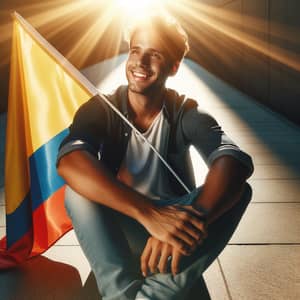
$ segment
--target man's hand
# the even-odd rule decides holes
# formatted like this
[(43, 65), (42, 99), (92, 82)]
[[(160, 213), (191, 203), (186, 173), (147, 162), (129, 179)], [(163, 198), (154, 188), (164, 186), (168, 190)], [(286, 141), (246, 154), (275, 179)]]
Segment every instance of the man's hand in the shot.
[(167, 267), (169, 258), (173, 259), (171, 260), (171, 270), (173, 275), (177, 274), (179, 270), (178, 266), (181, 258), (182, 254), (172, 246), (153, 237), (149, 237), (143, 252), (141, 256), (141, 269), (143, 276), (147, 277), (148, 273), (148, 269), (151, 273), (155, 273), (158, 271), (161, 273), (167, 273)]
[[(179, 272), (179, 263), (182, 256), (182, 253), (172, 246), (153, 237), (149, 237), (145, 247), (141, 256), (141, 269), (143, 276), (147, 276), (149, 271), (152, 273), (156, 273), (157, 271), (161, 273), (167, 273), (168, 260), (171, 259), (171, 271), (174, 276)], [(191, 255), (203, 241), (203, 237), (190, 251)]]
[(164, 207), (154, 207), (149, 211), (145, 213), (141, 222), (150, 234), (155, 238), (173, 247), (183, 255), (189, 255), (190, 251), (207, 235), (205, 222), (200, 218), (201, 214), (191, 206), (168, 206)]

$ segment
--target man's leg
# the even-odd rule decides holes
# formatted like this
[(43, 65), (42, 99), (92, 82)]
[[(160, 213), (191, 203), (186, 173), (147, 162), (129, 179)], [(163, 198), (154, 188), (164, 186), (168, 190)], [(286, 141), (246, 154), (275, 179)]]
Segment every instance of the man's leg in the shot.
[(181, 260), (180, 267), (181, 272), (175, 276), (169, 273), (167, 274), (155, 274), (146, 278), (145, 281), (137, 295), (137, 299), (143, 299), (160, 300), (164, 299), (173, 300), (181, 300), (185, 298), (191, 288), (209, 266), (217, 257), (227, 244), (237, 226), (251, 199), (252, 192), (250, 186), (247, 185), (240, 201), (236, 205), (210, 225), (208, 228), (208, 237), (200, 247), (190, 256), (183, 256)]
[(140, 276), (140, 269), (138, 263), (133, 260), (132, 253), (118, 220), (120, 214), (104, 206), (91, 201), (83, 197), (74, 191), (70, 187), (66, 187), (65, 204), (68, 213), (72, 221), (74, 229), (80, 244), (90, 264), (95, 276), (99, 290), (104, 300), (125, 300), (134, 299), (137, 292), (142, 284), (142, 280)]

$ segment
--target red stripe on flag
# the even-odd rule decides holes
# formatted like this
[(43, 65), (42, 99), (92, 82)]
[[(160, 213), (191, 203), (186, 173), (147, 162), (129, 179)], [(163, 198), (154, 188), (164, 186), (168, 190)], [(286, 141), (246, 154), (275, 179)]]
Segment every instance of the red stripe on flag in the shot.
[(58, 240), (58, 239), (72, 228), (71, 220), (69, 218), (66, 212), (64, 205), (64, 198), (65, 186), (64, 186), (58, 190), (33, 212), (33, 224), (34, 242), (31, 257), (41, 253), (45, 251)]
[(29, 258), (40, 254), (44, 252), (56, 242), (60, 238), (72, 228), (71, 220), (69, 218), (64, 207), (64, 198), (65, 186), (64, 186), (58, 190), (33, 212), (33, 227), (20, 239), (16, 242), (6, 251), (6, 238), (3, 238), (0, 242), (0, 269), (4, 269), (13, 267), (19, 264)]
[(3, 238), (0, 243), (0, 269), (5, 269), (17, 266), (19, 264), (28, 258), (30, 255), (31, 250), (32, 246), (32, 230), (28, 232), (20, 239), (9, 248), (9, 250), (5, 250), (6, 248), (6, 238)]

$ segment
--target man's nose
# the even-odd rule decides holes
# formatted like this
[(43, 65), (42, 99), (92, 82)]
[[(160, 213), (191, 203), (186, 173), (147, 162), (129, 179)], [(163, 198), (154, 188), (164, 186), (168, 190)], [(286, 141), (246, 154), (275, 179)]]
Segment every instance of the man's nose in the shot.
[(139, 65), (144, 66), (148, 66), (150, 63), (150, 54), (146, 52), (143, 52), (139, 57), (138, 61)]

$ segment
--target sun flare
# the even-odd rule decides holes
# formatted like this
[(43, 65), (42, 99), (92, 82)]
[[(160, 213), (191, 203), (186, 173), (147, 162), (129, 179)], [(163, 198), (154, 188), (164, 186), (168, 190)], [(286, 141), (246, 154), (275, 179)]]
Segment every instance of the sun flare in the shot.
[[(85, 66), (94, 55), (100, 60), (124, 51), (123, 30), (131, 24), (154, 14), (164, 13), (175, 17), (183, 26), (193, 43), (194, 54), (201, 56), (203, 47), (224, 61), (229, 58), (221, 53), (219, 39), (233, 42), (259, 54), (269, 58), (295, 70), (300, 71), (299, 55), (290, 50), (275, 43), (270, 46), (269, 42), (264, 37), (267, 33), (268, 25), (264, 19), (248, 16), (243, 19), (239, 13), (232, 10), (225, 9), (218, 5), (209, 5), (209, 1), (189, 0), (75, 0), (60, 6), (56, 5), (50, 0), (46, 0), (41, 2), (23, 6), (27, 9), (33, 9), (37, 12), (27, 19), (37, 28), (48, 28), (45, 32), (48, 38), (58, 39), (63, 36), (66, 46), (65, 56), (72, 61), (79, 67)], [(286, 26), (272, 22), (273, 36), (278, 40), (284, 39), (292, 45), (297, 40), (296, 31)], [(9, 35), (10, 23), (0, 25), (0, 31), (5, 33), (0, 36), (0, 43), (7, 42)], [(231, 42), (221, 44), (224, 50), (233, 51)], [(0, 65), (8, 61), (1, 59)], [(68, 32), (67, 37), (64, 33)], [(83, 30), (79, 29), (79, 25)]]
[(137, 19), (145, 17), (148, 15), (153, 14), (153, 12), (157, 12), (164, 9), (164, 5), (169, 1), (165, 0), (114, 0), (117, 8), (122, 11), (122, 12), (127, 18), (132, 19)]

